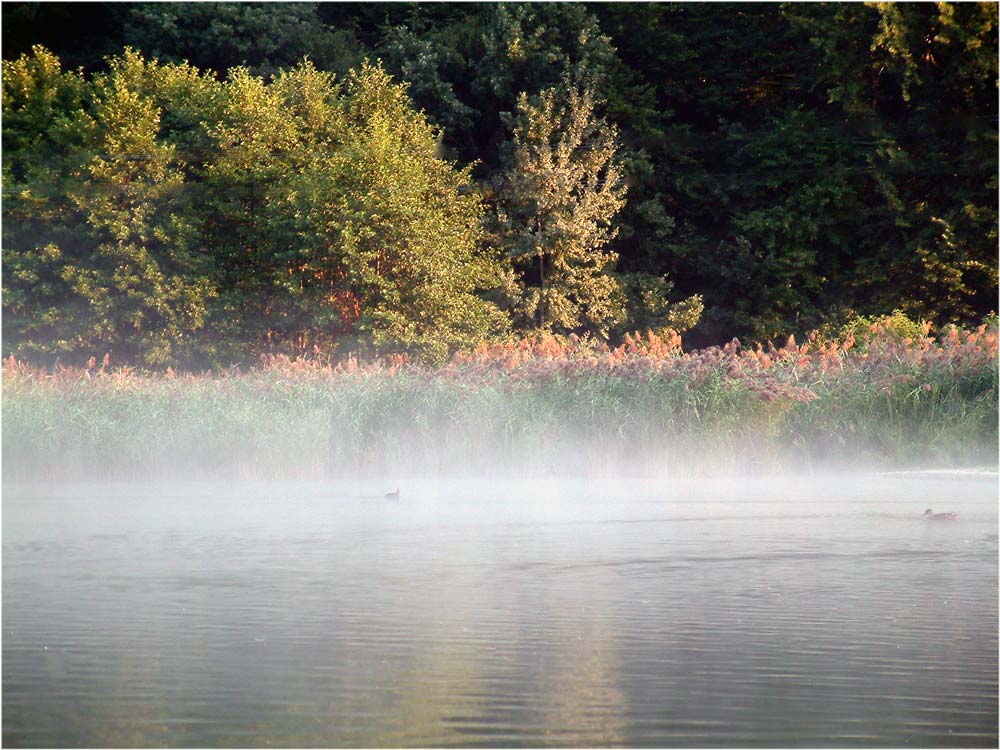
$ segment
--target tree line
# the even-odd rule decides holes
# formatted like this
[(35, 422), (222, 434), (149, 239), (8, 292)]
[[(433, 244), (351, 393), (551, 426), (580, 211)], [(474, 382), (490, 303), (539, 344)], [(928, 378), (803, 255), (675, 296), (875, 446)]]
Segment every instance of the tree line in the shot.
[(71, 360), (104, 354), (151, 366), (222, 366), (269, 352), (403, 352), (432, 361), (490, 340), (537, 330), (619, 339), (629, 330), (680, 331), (696, 346), (743, 336), (762, 341), (896, 310), (939, 324), (975, 322), (995, 307), (997, 287), (997, 13), (995, 3), (834, 4), (5, 3), (3, 9), (3, 326), (5, 355)]

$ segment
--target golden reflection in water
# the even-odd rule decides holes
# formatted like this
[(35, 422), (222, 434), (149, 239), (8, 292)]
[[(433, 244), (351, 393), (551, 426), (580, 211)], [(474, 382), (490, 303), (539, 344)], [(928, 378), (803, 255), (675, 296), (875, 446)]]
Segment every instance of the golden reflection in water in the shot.
[(545, 726), (552, 739), (574, 745), (603, 746), (620, 746), (626, 744), (624, 719), (627, 699), (621, 688), (622, 665), (614, 625), (617, 617), (608, 594), (619, 585), (615, 571), (594, 572), (590, 582), (585, 607), (577, 606), (578, 612), (563, 612), (565, 636), (554, 639), (557, 649), (545, 662), (552, 667), (543, 671), (543, 686), (539, 693), (552, 703)]
[(76, 736), (87, 737), (87, 743), (95, 747), (148, 747), (184, 744), (184, 737), (178, 735), (178, 728), (167, 724), (164, 720), (169, 710), (155, 687), (164, 678), (160, 659), (125, 650), (106, 659), (101, 668), (108, 671), (103, 678), (107, 684), (101, 689), (107, 691), (109, 698), (88, 706), (84, 710), (78, 705), (79, 714), (69, 717), (69, 724), (79, 723), (81, 731)]
[[(470, 696), (483, 695), (484, 638), (463, 622), (462, 614), (469, 609), (460, 591), (442, 587), (436, 596), (432, 616), (414, 617), (419, 608), (405, 596), (392, 606), (374, 607), (372, 614), (355, 625), (360, 629), (353, 634), (344, 634), (350, 640), (368, 641), (364, 648), (347, 650), (339, 677), (342, 684), (338, 694), (350, 697), (331, 712), (328, 737), (339, 737), (368, 746), (393, 747), (420, 745), (466, 745), (469, 735), (461, 731), (463, 719), (474, 723), (482, 709)], [(399, 628), (380, 628), (386, 618), (399, 623)], [(372, 637), (376, 632), (383, 645), (372, 644)]]

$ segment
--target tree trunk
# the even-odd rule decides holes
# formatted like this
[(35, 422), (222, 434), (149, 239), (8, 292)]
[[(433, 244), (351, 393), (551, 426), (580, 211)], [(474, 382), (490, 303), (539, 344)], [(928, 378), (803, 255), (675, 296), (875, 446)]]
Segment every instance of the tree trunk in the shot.
[(539, 253), (539, 260), (540, 288), (540, 296), (538, 312), (539, 320), (539, 328), (544, 328), (545, 312), (545, 302), (546, 298), (545, 285), (544, 262), (544, 253)]

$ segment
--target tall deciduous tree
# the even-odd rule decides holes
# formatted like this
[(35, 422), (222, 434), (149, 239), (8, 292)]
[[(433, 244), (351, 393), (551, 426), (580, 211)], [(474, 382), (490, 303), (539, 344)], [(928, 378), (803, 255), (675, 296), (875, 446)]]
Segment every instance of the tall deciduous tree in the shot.
[[(5, 280), (5, 306), (12, 317), (4, 331), (21, 351), (89, 355), (111, 350), (123, 359), (158, 365), (191, 355), (193, 339), (204, 322), (214, 290), (203, 259), (189, 245), (193, 237), (183, 196), (184, 178), (171, 146), (157, 141), (161, 111), (142, 89), (146, 63), (132, 51), (111, 62), (110, 70), (86, 86), (76, 73), (59, 74), (58, 64), (46, 50), (36, 49), (34, 54), (4, 67), (4, 107), (13, 114), (12, 154), (14, 165), (24, 161), (19, 123), (45, 113), (52, 119), (47, 125), (35, 122), (36, 136), (48, 141), (65, 139), (65, 123), (73, 122), (72, 149), (51, 149), (43, 155), (47, 167), (20, 170), (21, 186), (11, 172), (4, 186), (17, 192), (12, 206), (5, 203), (5, 228), (12, 278)], [(54, 224), (48, 232), (36, 237), (31, 228), (47, 221)], [(34, 282), (52, 293), (34, 298)], [(39, 320), (45, 320), (52, 338), (36, 327)]]
[[(499, 284), (500, 260), (482, 247), (482, 202), (470, 187), (469, 169), (459, 170), (437, 157), (437, 132), (411, 106), (404, 87), (394, 83), (382, 69), (367, 64), (347, 78), (340, 109), (327, 122), (330, 138), (320, 139), (306, 167), (289, 183), (285, 201), (293, 213), (300, 272), (296, 282), (322, 291), (336, 316), (335, 328), (356, 345), (410, 352), (438, 362), (451, 350), (473, 346), (506, 332), (509, 322), (499, 308), (479, 297), (476, 292)], [(286, 76), (274, 85), (287, 86), (295, 81)], [(334, 149), (330, 137), (340, 140)]]
[(617, 283), (609, 271), (617, 257), (605, 249), (615, 233), (610, 222), (625, 203), (625, 189), (621, 168), (616, 161), (617, 135), (615, 128), (595, 116), (593, 95), (586, 87), (582, 90), (568, 80), (562, 89), (547, 89), (534, 99), (521, 95), (516, 116), (511, 121), (514, 137), (497, 204), (498, 233), (521, 275), (522, 295), (515, 308), (518, 316), (538, 328), (562, 331), (589, 329), (606, 336), (610, 326), (622, 320), (624, 313)]

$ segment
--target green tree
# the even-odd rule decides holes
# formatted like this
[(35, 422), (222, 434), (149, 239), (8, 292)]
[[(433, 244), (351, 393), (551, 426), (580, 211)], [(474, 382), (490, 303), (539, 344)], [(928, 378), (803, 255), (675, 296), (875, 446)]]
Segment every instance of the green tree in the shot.
[[(610, 5), (593, 7), (624, 61), (651, 88), (658, 115), (639, 118), (631, 136), (645, 161), (633, 169), (634, 227), (618, 245), (622, 271), (668, 277), (681, 297), (702, 294), (706, 311), (688, 339), (697, 346), (756, 331), (757, 317), (768, 318), (764, 328), (797, 325), (784, 314), (815, 316), (821, 267), (836, 268), (834, 255), (813, 240), (839, 218), (847, 214), (829, 201), (842, 187), (821, 185), (832, 162), (829, 146), (837, 137), (813, 111), (823, 101), (798, 80), (814, 65), (807, 39), (781, 18), (778, 6), (721, 4), (708, 5), (665, 3), (629, 7)], [(845, 171), (833, 172), (842, 183)]]
[(198, 249), (184, 190), (184, 176), (175, 156), (175, 147), (158, 141), (161, 110), (135, 83), (145, 74), (146, 64), (136, 52), (129, 51), (111, 63), (109, 73), (94, 78), (91, 114), (96, 126), (96, 153), (85, 167), (86, 178), (69, 194), (72, 201), (83, 211), (96, 244), (91, 254), (65, 266), (63, 276), (87, 302), (86, 323), (79, 335), (79, 345), (113, 348), (130, 360), (161, 366), (190, 356), (192, 341), (205, 321), (209, 301), (216, 291), (204, 274), (207, 264)]
[(86, 85), (79, 74), (62, 73), (52, 54), (40, 48), (4, 68), (4, 103), (10, 162), (3, 184), (13, 200), (5, 202), (5, 308), (5, 334), (13, 341), (12, 351), (60, 353), (78, 358), (109, 351), (122, 359), (156, 365), (174, 363), (191, 354), (192, 339), (204, 322), (213, 287), (202, 275), (204, 261), (190, 246), (194, 233), (185, 218), (183, 179), (171, 146), (157, 142), (161, 111), (137, 84), (145, 75), (146, 64), (132, 51), (111, 62), (110, 71)]
[(434, 123), (443, 128), (442, 141), (463, 163), (475, 164), (479, 177), (489, 178), (500, 167), (503, 148), (510, 135), (504, 115), (516, 109), (521, 92), (533, 98), (546, 89), (560, 85), (566, 76), (588, 83), (601, 101), (617, 96), (609, 84), (611, 74), (622, 70), (607, 36), (602, 34), (594, 16), (577, 3), (481, 3), (433, 6), (400, 3), (391, 23), (383, 28), (374, 50), (394, 76), (411, 84), (411, 95)]
[[(626, 321), (604, 325), (613, 336), (631, 328), (665, 325), (675, 305), (689, 322), (699, 294), (705, 311), (685, 340), (695, 346), (746, 336), (761, 339), (896, 310), (940, 324), (975, 321), (996, 305), (997, 177), (997, 27), (995, 3), (873, 4), (539, 4), (152, 4), (4, 3), (4, 55), (15, 58), (37, 41), (49, 41), (64, 62), (108, 71), (102, 57), (127, 42), (170, 63), (188, 59), (196, 65), (278, 78), (307, 55), (318, 71), (342, 74), (366, 57), (379, 58), (434, 127), (437, 152), (473, 169), (465, 195), (481, 194), (491, 217), (505, 194), (497, 188), (511, 169), (515, 133), (507, 121), (523, 93), (531, 101), (569, 77), (594, 93), (595, 116), (617, 126), (617, 167), (628, 187), (629, 202), (614, 214), (600, 255), (617, 260), (596, 276), (618, 280), (611, 307), (628, 310)], [(345, 183), (321, 158), (315, 131), (294, 123), (290, 145), (239, 143), (240, 115), (222, 111), (228, 95), (220, 83), (167, 64), (147, 67), (133, 89), (158, 109), (157, 147), (175, 147), (163, 178), (184, 180), (150, 199), (158, 206), (172, 203), (200, 242), (174, 240), (214, 259), (207, 276), (220, 293), (202, 335), (272, 347), (317, 336), (325, 313), (341, 339), (364, 335), (351, 319), (356, 301), (325, 304), (321, 292), (288, 292), (303, 222), (292, 207), (324, 180)], [(6, 328), (35, 327), (38, 337), (70, 342), (81, 315), (28, 312), (66, 296), (62, 267), (97, 243), (85, 210), (70, 199), (74, 183), (89, 180), (91, 159), (100, 152), (91, 84), (78, 73), (57, 72), (49, 103), (5, 88), (4, 153)], [(517, 276), (528, 295), (540, 286), (537, 263), (517, 262)], [(346, 155), (346, 129), (324, 146)], [(247, 103), (246, 123), (273, 117)], [(342, 89), (323, 111), (345, 111)], [(519, 325), (537, 326), (539, 309), (531, 320), (520, 305)], [(281, 98), (282, 114), (299, 106)]]
[(703, 293), (707, 310), (690, 340), (700, 345), (747, 333), (756, 338), (782, 336), (851, 315), (851, 309), (882, 315), (896, 308), (939, 321), (977, 319), (995, 303), (996, 43), (995, 6), (942, 4), (695, 5), (666, 3), (631, 7), (593, 6), (623, 61), (653, 87), (661, 118), (632, 134), (653, 168), (629, 182), (635, 208), (655, 199), (670, 222), (656, 244), (648, 230), (622, 236), (621, 270), (668, 274), (681, 294)]
[(518, 319), (539, 328), (565, 332), (583, 328), (608, 336), (609, 327), (621, 321), (624, 313), (616, 280), (608, 272), (617, 257), (604, 249), (615, 233), (610, 221), (626, 202), (621, 168), (615, 160), (617, 134), (614, 128), (595, 116), (593, 94), (587, 89), (581, 90), (567, 80), (563, 91), (548, 89), (532, 102), (522, 93), (516, 119), (511, 120), (513, 135), (511, 151), (497, 201), (498, 235), (521, 275), (522, 292), (515, 308)]
[(257, 74), (274, 74), (284, 68), (292, 67), (307, 55), (322, 68), (342, 73), (361, 63), (363, 51), (350, 29), (336, 29), (324, 24), (318, 13), (318, 4), (302, 2), (274, 3), (243, 2), (153, 3), (128, 3), (123, 22), (122, 38), (124, 43), (142, 51), (148, 56), (178, 63), (185, 62), (222, 73), (235, 68), (245, 68)]
[(378, 67), (364, 65), (341, 85), (307, 62), (278, 76), (270, 85), (244, 70), (231, 71), (225, 86), (220, 120), (208, 128), (216, 146), (205, 166), (204, 226), (217, 260), (221, 291), (216, 330), (256, 351), (299, 352), (314, 347), (406, 352), (438, 361), (452, 350), (477, 344), (503, 332), (508, 324), (502, 312), (476, 294), (498, 283), (499, 262), (480, 248), (482, 201), (469, 187), (469, 170), (459, 171), (437, 156), (437, 133), (413, 107), (404, 89)]
[(3, 63), (3, 327), (5, 350), (24, 357), (71, 353), (76, 345), (79, 315), (85, 308), (85, 302), (74, 294), (68, 281), (60, 274), (66, 259), (86, 254), (89, 244), (81, 231), (86, 227), (85, 217), (67, 196), (72, 186), (81, 179), (79, 168), (92, 150), (94, 124), (83, 108), (90, 91), (81, 73), (63, 70), (57, 57), (37, 46), (32, 53)]
[(321, 288), (336, 302), (337, 325), (357, 343), (383, 350), (410, 352), (438, 362), (450, 351), (475, 345), (506, 332), (507, 316), (476, 293), (499, 284), (500, 270), (498, 258), (482, 249), (482, 202), (470, 187), (469, 169), (459, 170), (436, 156), (437, 132), (412, 107), (404, 87), (394, 83), (381, 68), (366, 65), (346, 79), (343, 103), (344, 142), (335, 150), (324, 149), (293, 184), (290, 200), (299, 219), (298, 238), (308, 267), (322, 276)]
[(200, 179), (204, 197), (198, 208), (205, 242), (214, 259), (214, 271), (220, 291), (218, 305), (214, 308), (211, 329), (225, 358), (240, 358), (240, 352), (280, 351), (292, 346), (285, 336), (299, 321), (286, 317), (288, 310), (283, 289), (277, 281), (283, 266), (282, 254), (294, 248), (293, 239), (281, 217), (280, 194), (308, 157), (309, 144), (304, 143), (299, 122), (286, 109), (281, 92), (240, 67), (229, 71), (221, 92), (215, 118), (205, 121), (210, 147), (203, 156)]
[(123, 22), (134, 4), (107, 2), (14, 2), (4, 2), (0, 9), (3, 55), (5, 60), (15, 60), (26, 54), (30, 55), (35, 46), (44, 47), (60, 60), (65, 69), (94, 71), (102, 67), (104, 59), (120, 51), (124, 43), (122, 34)]
[(788, 7), (786, 15), (809, 35), (810, 42), (821, 53), (828, 99), (869, 143), (865, 159), (878, 201), (867, 214), (850, 286), (858, 290), (859, 307), (884, 315), (899, 307), (910, 316), (934, 319), (938, 323), (976, 321), (995, 306), (997, 279), (997, 20), (995, 3), (877, 4), (853, 6)]
[(455, 44), (441, 44), (443, 32), (420, 34), (405, 26), (400, 25), (388, 28), (377, 52), (387, 70), (392, 71), (397, 79), (407, 83), (408, 91), (416, 106), (425, 111), (430, 121), (440, 129), (442, 137), (447, 137), (451, 144), (462, 143), (467, 152), (471, 144), (476, 111), (458, 98), (454, 82), (462, 80), (466, 63)]
[(4, 351), (29, 356), (60, 354), (82, 360), (109, 350), (116, 359), (151, 365), (224, 364), (267, 352), (301, 353), (314, 346), (409, 353), (438, 362), (455, 349), (475, 345), (507, 331), (507, 317), (479, 294), (500, 282), (500, 261), (482, 247), (482, 201), (465, 171), (437, 157), (437, 133), (383, 70), (367, 65), (340, 84), (307, 62), (269, 82), (236, 68), (223, 84), (187, 65), (149, 63), (133, 50), (108, 61), (108, 70), (87, 81), (79, 72), (63, 72), (55, 56), (40, 49), (4, 66)]
[(704, 306), (701, 295), (694, 295), (682, 300), (670, 301), (674, 291), (674, 283), (668, 278), (641, 272), (617, 273), (616, 278), (623, 295), (627, 316), (613, 331), (617, 335), (635, 331), (650, 331), (662, 335), (672, 332), (683, 333), (691, 329), (699, 322)]

